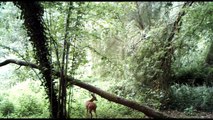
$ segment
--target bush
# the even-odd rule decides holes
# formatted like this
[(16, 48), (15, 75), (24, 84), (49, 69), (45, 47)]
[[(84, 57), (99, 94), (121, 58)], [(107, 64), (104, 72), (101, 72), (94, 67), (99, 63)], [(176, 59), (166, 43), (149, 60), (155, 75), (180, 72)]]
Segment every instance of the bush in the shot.
[(4, 100), (0, 103), (1, 107), (0, 105), (0, 111), (4, 117), (5, 117), (13, 113), (15, 108), (14, 107), (13, 103), (9, 101), (5, 100)]
[(86, 109), (83, 102), (82, 103), (74, 99), (73, 98), (72, 103), (69, 104), (69, 109), (68, 114), (69, 114), (71, 118), (85, 118), (85, 114), (84, 114), (86, 110)]
[(170, 100), (167, 104), (166, 106), (171, 109), (176, 109), (180, 111), (188, 111), (191, 109), (188, 109), (193, 107), (193, 109), (198, 110), (204, 111), (211, 112), (213, 108), (213, 91), (211, 87), (201, 86), (203, 87), (191, 87), (187, 85), (176, 85), (178, 84), (171, 86), (171, 90), (170, 97), (169, 95)]
[(18, 99), (19, 103), (19, 107), (16, 109), (16, 113), (18, 117), (29, 117), (33, 115), (41, 115), (43, 112), (43, 110), (41, 106), (40, 102), (37, 101), (37, 98), (33, 97), (35, 96), (29, 95), (24, 95), (19, 98)]
[(192, 105), (191, 107), (184, 109), (184, 113), (188, 115), (194, 115), (194, 114), (196, 111)]
[(175, 75), (173, 79), (177, 82), (181, 84), (187, 84), (193, 86), (199, 86), (204, 85), (213, 86), (213, 68), (200, 65), (200, 66), (189, 67), (183, 68), (177, 70)]
[(134, 110), (122, 105), (107, 101), (108, 100), (99, 100), (102, 102), (98, 102), (97, 105), (98, 105), (97, 109), (98, 113), (97, 111), (98, 118), (143, 118), (144, 116), (144, 114), (140, 112)]

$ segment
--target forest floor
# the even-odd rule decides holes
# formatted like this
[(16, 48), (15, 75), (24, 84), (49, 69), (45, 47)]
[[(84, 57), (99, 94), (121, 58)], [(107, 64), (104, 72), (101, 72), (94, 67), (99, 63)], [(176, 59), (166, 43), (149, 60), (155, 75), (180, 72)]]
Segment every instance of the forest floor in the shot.
[(177, 111), (175, 110), (169, 110), (165, 111), (161, 111), (164, 113), (168, 114), (170, 116), (177, 118), (201, 118), (199, 119), (213, 118), (213, 112), (206, 112), (198, 111), (194, 112), (190, 115), (185, 114), (187, 113)]

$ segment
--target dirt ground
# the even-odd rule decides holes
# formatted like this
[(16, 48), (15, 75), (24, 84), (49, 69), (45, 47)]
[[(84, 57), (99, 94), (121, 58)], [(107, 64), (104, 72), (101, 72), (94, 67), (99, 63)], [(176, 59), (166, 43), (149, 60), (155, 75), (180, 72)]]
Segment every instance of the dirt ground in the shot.
[(187, 115), (186, 113), (177, 111), (175, 110), (168, 110), (170, 111), (166, 110), (168, 111), (161, 111), (164, 113), (168, 114), (170, 116), (177, 118), (204, 118), (202, 119), (209, 118), (213, 118), (213, 112), (205, 112), (197, 111), (195, 112), (190, 115), (189, 114)]

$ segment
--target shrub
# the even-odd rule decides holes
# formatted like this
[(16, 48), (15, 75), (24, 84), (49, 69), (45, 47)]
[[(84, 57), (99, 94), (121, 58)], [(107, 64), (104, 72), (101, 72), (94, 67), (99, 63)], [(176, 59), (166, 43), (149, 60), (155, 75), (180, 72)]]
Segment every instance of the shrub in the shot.
[(204, 85), (213, 86), (213, 80), (212, 82), (213, 76), (212, 78), (213, 74), (213, 68), (204, 66), (203, 64), (203, 66), (199, 65), (201, 66), (197, 66), (191, 67), (181, 68), (177, 70), (176, 69), (176, 73), (173, 78), (173, 79), (179, 83), (188, 84), (192, 86), (199, 86)]
[(108, 100), (99, 100), (102, 102), (98, 102), (97, 105), (98, 105), (97, 110), (98, 112), (97, 113), (99, 118), (143, 118), (144, 116), (144, 114), (140, 112), (134, 110), (122, 105), (107, 101)]
[(184, 113), (186, 113), (188, 115), (194, 115), (194, 114), (196, 111), (192, 105), (191, 107), (184, 109)]
[(69, 109), (68, 114), (69, 114), (71, 118), (85, 118), (85, 114), (84, 114), (86, 110), (83, 101), (82, 103), (78, 101), (77, 102), (74, 98), (72, 101), (73, 102), (69, 104)]
[(213, 91), (211, 87), (201, 86), (203, 87), (193, 87), (186, 85), (176, 85), (178, 84), (171, 86), (171, 92), (169, 97), (170, 99), (169, 104), (168, 102), (166, 106), (171, 109), (176, 109), (180, 111), (188, 111), (192, 110), (189, 108), (192, 108), (196, 110), (198, 110), (210, 112), (213, 108)]
[(18, 99), (20, 105), (19, 106), (16, 111), (16, 114), (20, 117), (30, 117), (30, 116), (38, 114), (39, 115), (43, 113), (43, 110), (40, 103), (37, 100), (37, 98), (31, 95), (24, 95), (19, 98)]
[(12, 102), (5, 100), (4, 100), (0, 103), (1, 107), (0, 105), (0, 111), (4, 117), (9, 115), (14, 112), (14, 106)]

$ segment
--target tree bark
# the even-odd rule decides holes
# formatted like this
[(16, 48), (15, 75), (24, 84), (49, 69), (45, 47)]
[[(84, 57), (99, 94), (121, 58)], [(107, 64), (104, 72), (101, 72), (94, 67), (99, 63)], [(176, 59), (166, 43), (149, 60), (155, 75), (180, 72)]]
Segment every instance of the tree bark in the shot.
[(91, 85), (81, 82), (81, 80), (78, 80), (71, 77), (67, 77), (67, 80), (71, 83), (69, 84), (73, 84), (80, 87), (97, 94), (102, 97), (110, 101), (126, 106), (139, 111), (142, 112), (149, 117), (154, 118), (172, 118), (172, 117), (165, 114), (161, 112), (159, 112), (147, 106), (139, 104), (139, 103), (125, 99), (126, 98), (122, 98), (118, 96), (111, 94), (100, 89)]
[[(142, 112), (149, 117), (156, 118), (174, 118), (170, 116), (161, 112), (155, 110), (147, 106), (139, 104), (139, 103), (125, 99), (102, 90), (98, 88), (93, 86), (86, 83), (84, 83), (80, 80), (74, 79), (74, 78), (70, 76), (66, 76), (65, 78), (69, 83), (69, 85), (75, 85), (92, 92), (97, 94), (102, 97), (110, 101), (123, 105), (138, 111)], [(33, 68), (40, 69), (42, 68), (37, 65), (32, 63), (24, 62), (26, 61), (21, 61), (10, 59), (9, 59), (0, 63), (0, 67), (6, 65), (10, 63), (13, 63), (18, 65), (27, 66)], [(58, 77), (60, 77), (60, 72), (58, 71), (53, 71), (53, 74), (57, 76)]]
[(50, 53), (48, 49), (48, 44), (47, 39), (45, 33), (45, 28), (43, 25), (43, 18), (42, 18), (44, 11), (42, 6), (36, 1), (25, 2), (21, 1), (15, 1), (14, 4), (19, 8), (20, 8), (22, 16), (24, 19), (24, 24), (27, 30), (27, 33), (30, 38), (29, 41), (32, 43), (34, 52), (35, 52), (35, 56), (39, 66), (42, 68), (40, 69), (44, 79), (45, 89), (46, 92), (48, 96), (50, 104), (50, 108), (51, 114), (50, 114), (52, 118), (57, 118), (58, 108), (58, 102), (56, 92), (54, 89), (54, 84), (52, 76), (52, 66), (50, 58), (51, 58)]
[(179, 32), (179, 31), (181, 27), (181, 18), (185, 15), (186, 11), (182, 9), (192, 5), (194, 3), (192, 2), (185, 2), (177, 16), (176, 20), (173, 23), (171, 27), (171, 33), (170, 31), (169, 35), (167, 31), (163, 34), (168, 34), (168, 36), (165, 40), (166, 42), (165, 48), (164, 46), (165, 51), (164, 55), (160, 58), (161, 60), (161, 69), (163, 72), (163, 74), (160, 80), (160, 85), (159, 85), (161, 90), (163, 90), (164, 94), (163, 100), (162, 98), (161, 100), (161, 106), (164, 106), (168, 101), (169, 100), (168, 97), (169, 96), (171, 92), (169, 88), (172, 82), (171, 79), (172, 72), (173, 72), (171, 68), (173, 60), (173, 57), (175, 49), (174, 50), (172, 41), (176, 33)]
[(66, 107), (67, 101), (66, 103), (67, 99), (66, 100), (67, 96), (67, 92), (66, 89), (67, 83), (66, 79), (63, 77), (67, 75), (67, 71), (68, 61), (69, 52), (68, 35), (69, 27), (70, 23), (70, 19), (72, 4), (72, 2), (70, 2), (68, 7), (66, 20), (65, 27), (64, 45), (63, 48), (64, 46), (62, 58), (61, 71), (59, 86), (59, 94), (58, 99), (59, 103), (58, 107), (59, 105), (59, 118), (66, 118), (67, 116), (67, 112)]
[[(168, 89), (170, 85), (171, 81), (171, 72), (172, 74), (171, 68), (172, 60), (174, 52), (173, 45), (172, 46), (172, 41), (176, 33), (176, 31), (179, 31), (181, 27), (180, 24), (181, 26), (181, 19), (185, 14), (186, 13), (185, 10), (182, 10), (188, 6), (190, 6), (194, 3), (192, 2), (185, 2), (184, 5), (183, 5), (181, 10), (178, 14), (177, 18), (172, 25), (171, 30), (171, 31), (166, 39), (167, 44), (165, 45), (165, 49), (166, 49), (165, 53), (161, 59), (161, 69), (162, 69), (164, 74), (163, 74), (161, 82), (161, 89), (162, 89), (167, 92)], [(167, 34), (167, 33), (168, 32), (164, 33)]]

